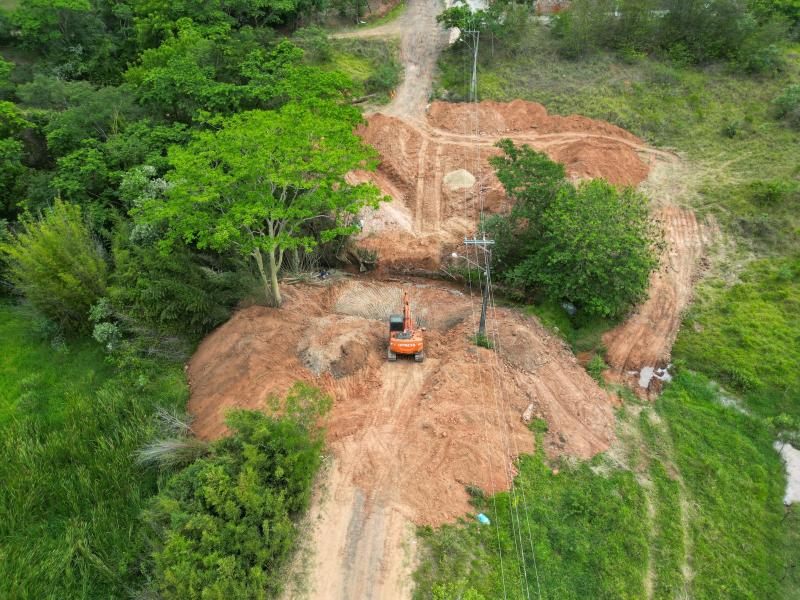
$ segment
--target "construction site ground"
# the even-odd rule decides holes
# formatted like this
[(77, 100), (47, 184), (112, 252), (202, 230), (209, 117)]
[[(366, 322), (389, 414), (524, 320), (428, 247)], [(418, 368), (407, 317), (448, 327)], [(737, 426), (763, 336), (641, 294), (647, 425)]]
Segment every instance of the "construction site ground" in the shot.
[[(534, 436), (521, 416), (545, 419), (550, 427), (544, 441), (546, 454), (587, 458), (608, 449), (615, 437), (614, 398), (592, 380), (563, 341), (533, 318), (503, 307), (489, 312), (489, 331), (496, 345), (492, 351), (473, 344), (481, 298), (467, 288), (417, 276), (442, 269), (465, 235), (474, 234), (480, 214), (507, 210), (509, 203), (488, 162), (502, 137), (532, 146), (564, 164), (573, 179), (602, 177), (621, 185), (641, 186), (653, 200), (653, 213), (663, 226), (667, 246), (660, 269), (652, 277), (648, 300), (605, 338), (612, 380), (629, 384), (644, 395), (657, 391), (658, 377), (641, 382), (644, 371), (665, 367), (709, 237), (692, 212), (672, 203), (680, 188), (683, 164), (677, 155), (652, 148), (615, 125), (578, 116), (550, 116), (542, 105), (529, 102), (463, 104), (427, 103), (437, 57), (449, 37), (434, 21), (442, 6), (434, 0), (411, 0), (400, 19), (385, 26), (386, 35), (400, 35), (405, 76), (391, 105), (372, 113), (359, 133), (380, 152), (382, 162), (375, 173), (351, 173), (352, 180), (373, 180), (391, 200), (363, 217), (364, 227), (357, 243), (378, 253), (379, 272), (332, 281), (284, 286), (286, 301), (282, 308), (251, 307), (240, 311), (203, 342), (188, 365), (195, 432), (208, 439), (224, 435), (224, 413), (232, 407), (263, 409), (269, 397), (283, 394), (298, 379), (327, 390), (335, 402), (325, 421), (329, 455), (307, 523), (306, 547), (295, 570), (307, 574), (287, 590), (287, 598), (410, 598), (415, 554), (414, 526), (448, 523), (469, 512), (467, 485), (492, 493), (509, 488), (517, 455), (534, 451)], [(426, 328), (426, 362), (385, 360), (389, 314), (401, 311), (403, 290), (410, 291), (413, 313)]]

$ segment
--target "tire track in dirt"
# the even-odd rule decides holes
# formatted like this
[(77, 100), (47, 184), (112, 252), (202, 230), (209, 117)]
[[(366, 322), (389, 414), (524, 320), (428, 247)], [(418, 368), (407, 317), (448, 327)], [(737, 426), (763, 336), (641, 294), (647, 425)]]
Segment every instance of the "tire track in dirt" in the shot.
[[(193, 427), (201, 437), (217, 437), (226, 433), (221, 418), (229, 407), (267, 408), (270, 395), (282, 395), (297, 378), (321, 387), (333, 397), (334, 405), (326, 420), (326, 440), (333, 459), (322, 486), (326, 490), (314, 504), (309, 518), (313, 556), (310, 560), (312, 598), (401, 598), (409, 596), (413, 566), (414, 524), (440, 525), (470, 511), (465, 485), (473, 485), (490, 494), (507, 488), (516, 455), (534, 451), (534, 437), (520, 418), (531, 403), (535, 414), (550, 423), (544, 450), (551, 456), (563, 454), (586, 458), (607, 449), (613, 437), (612, 399), (592, 380), (561, 341), (548, 333), (535, 319), (498, 308), (495, 321), (505, 343), (494, 353), (470, 343), (472, 301), (457, 289), (439, 284), (348, 281), (328, 286), (285, 286), (285, 305), (280, 309), (254, 307), (241, 311), (205, 339), (187, 368), (192, 393), (188, 408), (196, 417)], [(425, 363), (385, 362), (385, 322), (405, 288), (412, 291), (412, 309), (428, 323)], [(503, 378), (503, 401), (499, 410), (483, 410), (493, 376)]]
[(669, 364), (672, 346), (678, 334), (683, 314), (691, 302), (693, 286), (699, 274), (702, 259), (708, 240), (708, 231), (697, 219), (693, 211), (671, 204), (659, 210), (657, 217), (664, 231), (666, 247), (662, 257), (661, 267), (651, 277), (647, 300), (636, 308), (633, 314), (620, 325), (604, 335), (603, 342), (607, 349), (607, 361), (612, 368), (610, 375), (613, 380), (629, 383), (634, 389), (644, 393), (650, 392), (657, 393), (660, 388), (660, 379), (654, 377), (649, 380), (646, 388), (639, 385), (639, 373), (646, 368), (663, 368)]

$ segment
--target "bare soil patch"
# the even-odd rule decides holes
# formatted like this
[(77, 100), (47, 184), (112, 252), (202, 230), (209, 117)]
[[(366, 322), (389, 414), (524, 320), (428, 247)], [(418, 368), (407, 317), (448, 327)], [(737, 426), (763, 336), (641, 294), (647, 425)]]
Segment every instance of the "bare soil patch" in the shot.
[(585, 459), (607, 448), (614, 435), (610, 397), (591, 379), (560, 340), (550, 335), (537, 321), (510, 310), (497, 309), (495, 322), (499, 335), (497, 354), (471, 343), (477, 302), (455, 289), (419, 283), (411, 285), (414, 311), (427, 327), (425, 363), (386, 362), (386, 325), (389, 314), (398, 310), (404, 285), (384, 282), (347, 281), (330, 287), (292, 286), (286, 290), (287, 301), (281, 310), (255, 306), (241, 311), (203, 342), (187, 367), (192, 393), (189, 409), (196, 417), (194, 428), (205, 439), (224, 435), (223, 414), (232, 407), (265, 408), (268, 397), (283, 394), (298, 378), (319, 385), (334, 397), (334, 406), (326, 421), (329, 447), (355, 483), (369, 497), (378, 491), (400, 504), (415, 523), (438, 525), (468, 511), (466, 484), (494, 493), (508, 487), (516, 455), (534, 451), (534, 437), (520, 419), (529, 404), (551, 425), (545, 443), (548, 454), (565, 453)]
[(609, 123), (577, 116), (550, 116), (541, 104), (517, 100), (510, 103), (486, 101), (476, 104), (432, 103), (425, 118), (404, 118), (378, 113), (369, 116), (367, 125), (360, 130), (362, 137), (380, 152), (381, 162), (376, 173), (353, 173), (352, 180), (372, 180), (392, 200), (365, 214), (360, 245), (378, 253), (380, 264), (385, 268), (397, 270), (439, 270), (443, 260), (465, 236), (475, 231), (481, 211), (497, 212), (509, 209), (509, 202), (487, 159), (500, 153), (494, 146), (500, 138), (507, 138), (545, 152), (555, 160), (565, 164), (569, 175), (575, 179), (603, 178), (620, 185), (637, 185), (647, 178), (651, 164), (660, 153), (629, 133)]
[[(534, 451), (534, 436), (521, 419), (531, 403), (534, 415), (549, 421), (545, 452), (587, 458), (608, 448), (615, 434), (611, 399), (587, 374), (561, 340), (550, 335), (535, 319), (501, 308), (489, 323), (498, 333), (496, 353), (471, 343), (479, 300), (447, 286), (420, 282), (379, 282), (360, 279), (324, 287), (304, 285), (286, 286), (284, 308), (252, 307), (241, 311), (205, 339), (187, 367), (192, 393), (188, 408), (196, 417), (194, 428), (201, 437), (214, 438), (225, 434), (224, 413), (232, 408), (266, 409), (270, 396), (281, 395), (298, 379), (321, 386), (335, 399), (325, 423), (333, 464), (323, 485), (327, 490), (312, 508), (314, 563), (308, 584), (312, 598), (407, 598), (413, 566), (413, 525), (447, 523), (469, 511), (467, 485), (492, 493), (509, 488), (517, 455)], [(426, 362), (386, 362), (387, 315), (398, 310), (404, 289), (411, 289), (413, 312), (426, 327)]]

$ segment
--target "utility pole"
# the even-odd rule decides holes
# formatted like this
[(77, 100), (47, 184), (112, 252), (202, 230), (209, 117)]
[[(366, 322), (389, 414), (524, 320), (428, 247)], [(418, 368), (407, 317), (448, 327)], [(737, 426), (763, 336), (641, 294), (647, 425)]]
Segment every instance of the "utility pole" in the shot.
[(473, 60), (469, 94), (469, 102), (477, 102), (477, 62), (479, 45), (480, 31), (476, 30), (466, 30), (464, 33), (471, 35), (472, 39)]
[(474, 238), (472, 239), (464, 239), (465, 246), (475, 246), (480, 248), (484, 251), (485, 267), (484, 272), (485, 280), (483, 290), (483, 299), (478, 332), (478, 338), (486, 338), (486, 316), (489, 299), (489, 289), (491, 278), (490, 272), (491, 264), (491, 246), (495, 244), (494, 240), (486, 239), (485, 236), (481, 239)]

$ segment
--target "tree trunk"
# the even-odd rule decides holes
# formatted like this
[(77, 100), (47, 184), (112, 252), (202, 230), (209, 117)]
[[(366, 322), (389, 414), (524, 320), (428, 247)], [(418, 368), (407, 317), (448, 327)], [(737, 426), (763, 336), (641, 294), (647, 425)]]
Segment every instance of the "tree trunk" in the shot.
[(263, 257), (259, 248), (256, 248), (253, 252), (253, 256), (257, 264), (260, 275), (264, 286), (265, 296), (267, 300), (272, 302), (276, 306), (281, 306), (282, 300), (277, 279), (277, 271), (275, 267), (274, 253), (270, 252), (269, 270), (270, 279), (268, 280), (264, 265)]
[(276, 264), (275, 256), (273, 251), (270, 251), (269, 256), (269, 264), (270, 278), (274, 302), (276, 306), (280, 307), (282, 303), (282, 299), (279, 287), (278, 278), (278, 271), (280, 266)]

